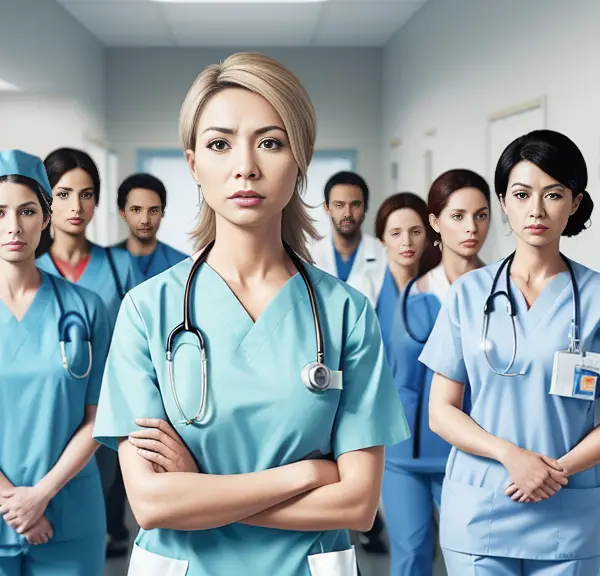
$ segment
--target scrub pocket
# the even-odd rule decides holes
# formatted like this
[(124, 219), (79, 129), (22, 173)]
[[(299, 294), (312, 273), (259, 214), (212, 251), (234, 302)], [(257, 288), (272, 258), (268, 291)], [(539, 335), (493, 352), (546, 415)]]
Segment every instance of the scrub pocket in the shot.
[(186, 576), (188, 569), (188, 561), (168, 558), (148, 551), (135, 544), (133, 548), (128, 571), (127, 576)]
[(308, 560), (311, 576), (358, 576), (357, 563), (355, 548), (353, 545), (350, 549), (341, 551), (309, 555)]

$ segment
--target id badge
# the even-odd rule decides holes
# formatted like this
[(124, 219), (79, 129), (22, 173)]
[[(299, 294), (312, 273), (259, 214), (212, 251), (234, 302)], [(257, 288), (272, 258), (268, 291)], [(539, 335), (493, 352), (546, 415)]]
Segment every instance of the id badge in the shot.
[(565, 351), (560, 351), (555, 353), (550, 394), (572, 398), (593, 401), (597, 397), (598, 385), (598, 380), (600, 376), (600, 354), (590, 353), (582, 354)]

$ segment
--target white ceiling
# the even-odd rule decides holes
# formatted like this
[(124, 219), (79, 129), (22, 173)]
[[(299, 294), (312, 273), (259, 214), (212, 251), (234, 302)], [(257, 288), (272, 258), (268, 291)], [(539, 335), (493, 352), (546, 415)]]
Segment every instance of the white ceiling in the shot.
[(319, 2), (235, 2), (214, 0), (210, 3), (158, 2), (151, 0), (56, 0), (106, 45), (112, 47), (162, 47), (175, 46), (216, 47), (285, 47), (382, 46), (408, 21), (427, 0), (326, 0)]

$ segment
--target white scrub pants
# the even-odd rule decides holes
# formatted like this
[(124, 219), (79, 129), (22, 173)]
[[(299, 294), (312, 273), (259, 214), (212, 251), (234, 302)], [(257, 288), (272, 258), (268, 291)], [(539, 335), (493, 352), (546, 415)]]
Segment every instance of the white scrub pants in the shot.
[(448, 576), (598, 576), (600, 569), (600, 556), (587, 559), (564, 561), (546, 561), (470, 555), (444, 549), (443, 552)]

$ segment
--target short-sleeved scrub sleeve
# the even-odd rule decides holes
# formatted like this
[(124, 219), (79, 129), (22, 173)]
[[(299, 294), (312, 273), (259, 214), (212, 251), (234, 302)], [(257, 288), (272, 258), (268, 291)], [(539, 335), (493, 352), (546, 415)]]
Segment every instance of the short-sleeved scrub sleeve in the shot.
[(123, 300), (117, 320), (105, 369), (93, 437), (100, 442), (117, 450), (117, 439), (128, 436), (132, 432), (139, 429), (135, 422), (137, 418), (158, 418), (167, 420), (154, 367), (150, 354), (147, 332), (143, 321), (130, 294)]
[(438, 373), (450, 379), (464, 384), (468, 382), (464, 359), (462, 339), (460, 328), (459, 307), (459, 294), (453, 287), (448, 293), (440, 311), (431, 333), (419, 357), (419, 361), (426, 365), (432, 371)]
[(341, 362), (341, 369), (343, 373), (343, 388), (334, 425), (333, 436), (334, 455), (336, 459), (344, 453), (376, 446), (388, 446), (396, 444), (409, 438), (410, 433), (402, 403), (395, 389), (394, 382), (386, 357), (377, 315), (367, 299), (356, 323), (347, 336)]

